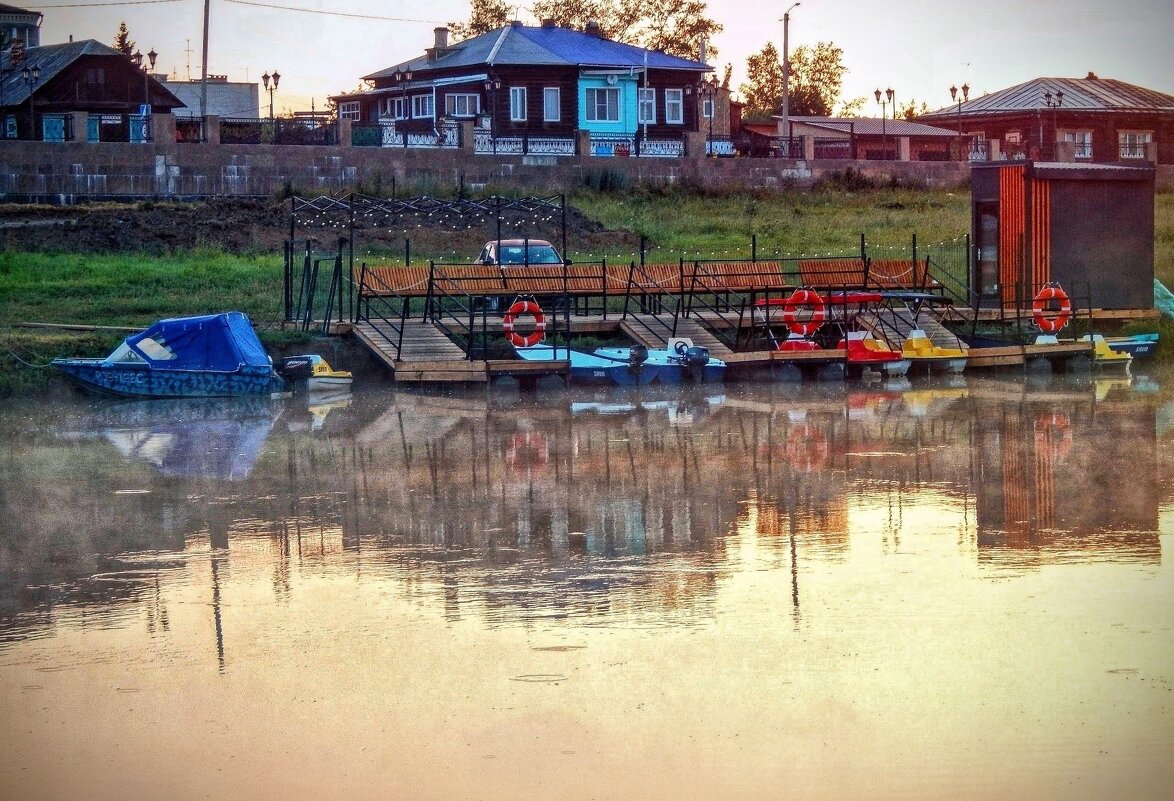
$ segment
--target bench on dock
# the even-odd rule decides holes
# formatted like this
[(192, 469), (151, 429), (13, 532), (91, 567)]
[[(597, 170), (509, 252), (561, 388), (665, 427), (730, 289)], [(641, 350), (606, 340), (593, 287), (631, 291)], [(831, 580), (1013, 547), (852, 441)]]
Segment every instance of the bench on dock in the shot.
[(685, 286), (687, 290), (717, 293), (735, 292), (754, 293), (793, 289), (797, 284), (794, 275), (788, 276), (782, 270), (781, 264), (777, 262), (752, 262), (706, 263), (685, 264)]
[(940, 287), (939, 283), (928, 276), (928, 259), (872, 259), (866, 263), (862, 258), (850, 259), (811, 259), (799, 261), (799, 270), (805, 286), (817, 289), (935, 289)]

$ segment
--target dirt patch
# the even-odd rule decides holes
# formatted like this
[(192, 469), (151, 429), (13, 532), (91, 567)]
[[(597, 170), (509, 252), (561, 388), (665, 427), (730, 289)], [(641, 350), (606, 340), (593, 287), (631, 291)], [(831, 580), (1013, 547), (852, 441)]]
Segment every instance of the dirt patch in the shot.
[[(0, 247), (12, 251), (103, 253), (116, 252), (172, 253), (208, 248), (233, 253), (278, 253), (289, 235), (290, 205), (288, 201), (239, 198), (220, 198), (181, 204), (151, 202), (60, 207), (11, 205), (0, 206)], [(391, 217), (359, 216), (354, 227), (356, 253), (403, 253), (405, 239), (410, 240), (412, 253), (422, 257), (475, 256), (483, 243), (497, 236), (496, 219), (421, 212)], [(609, 230), (567, 206), (567, 248), (573, 252), (592, 252), (622, 246), (638, 247), (638, 237), (629, 232)], [(318, 239), (317, 250), (331, 250), (350, 230), (346, 211), (298, 215), (295, 239)], [(561, 215), (556, 212), (503, 215), (501, 236), (543, 238), (559, 244), (561, 237)]]

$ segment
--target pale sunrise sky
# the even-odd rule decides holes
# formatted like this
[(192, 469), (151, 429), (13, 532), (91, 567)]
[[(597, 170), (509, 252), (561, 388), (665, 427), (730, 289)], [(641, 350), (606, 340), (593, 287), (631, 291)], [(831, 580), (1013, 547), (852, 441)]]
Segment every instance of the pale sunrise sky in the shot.
[[(949, 105), (949, 85), (969, 82), (973, 97), (1037, 77), (1082, 77), (1090, 72), (1174, 94), (1174, 3), (1157, 0), (1066, 0), (990, 0), (952, 4), (930, 0), (806, 0), (790, 14), (790, 48), (830, 40), (843, 49), (846, 67), (843, 98), (868, 97), (865, 115), (880, 116), (871, 92), (892, 86), (900, 103), (912, 98), (937, 108)], [(274, 101), (279, 113), (323, 106), (328, 95), (357, 87), (360, 77), (419, 54), (433, 42), (433, 27), (469, 17), (468, 0), (248, 0), (212, 0), (208, 72), (228, 75), (230, 80), (259, 82), (262, 72), (277, 70), (282, 76)], [(111, 44), (122, 19), (140, 50), (159, 52), (157, 70), (181, 78), (199, 78), (203, 0), (120, 3), (98, 0), (86, 7), (60, 7), (85, 4), (88, 0), (57, 0), (46, 4), (10, 3), (43, 12), (42, 44), (89, 38)], [(708, 11), (725, 29), (715, 39), (718, 75), (727, 62), (734, 64), (734, 87), (744, 80), (746, 59), (770, 40), (782, 49), (782, 12), (792, 3), (755, 0), (711, 0)], [(400, 19), (405, 21), (339, 16), (267, 7), (261, 5)], [(527, 24), (538, 23), (522, 4), (517, 17)]]

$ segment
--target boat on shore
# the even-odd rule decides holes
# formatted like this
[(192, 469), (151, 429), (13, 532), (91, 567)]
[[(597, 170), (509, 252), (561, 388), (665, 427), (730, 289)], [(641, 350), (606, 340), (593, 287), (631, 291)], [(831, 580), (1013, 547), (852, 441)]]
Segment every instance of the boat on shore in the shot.
[(1128, 353), (1135, 358), (1142, 358), (1152, 356), (1156, 351), (1159, 339), (1159, 334), (1155, 333), (1115, 337), (1104, 337), (1104, 340), (1112, 350)]
[(160, 320), (141, 332), (129, 336), (105, 358), (55, 358), (51, 364), (85, 389), (103, 394), (134, 398), (202, 398), (273, 394), (285, 391), (287, 383), (277, 372), (246, 315), (240, 312), (226, 312), (217, 314)]

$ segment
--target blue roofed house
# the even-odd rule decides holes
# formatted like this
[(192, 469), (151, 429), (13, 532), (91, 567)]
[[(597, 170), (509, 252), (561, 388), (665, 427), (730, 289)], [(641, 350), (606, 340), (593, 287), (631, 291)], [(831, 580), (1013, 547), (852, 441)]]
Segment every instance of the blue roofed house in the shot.
[(698, 134), (702, 106), (699, 92), (709, 65), (602, 38), (597, 25), (581, 31), (558, 27), (546, 20), (538, 27), (516, 23), (449, 45), (447, 28), (436, 28), (434, 45), (423, 55), (364, 77), (371, 89), (333, 97), (341, 119), (351, 119), (353, 143), (404, 147), (457, 146), (462, 120), (471, 128), (475, 152), (574, 155), (589, 147), (591, 155), (684, 155), (688, 134)]

